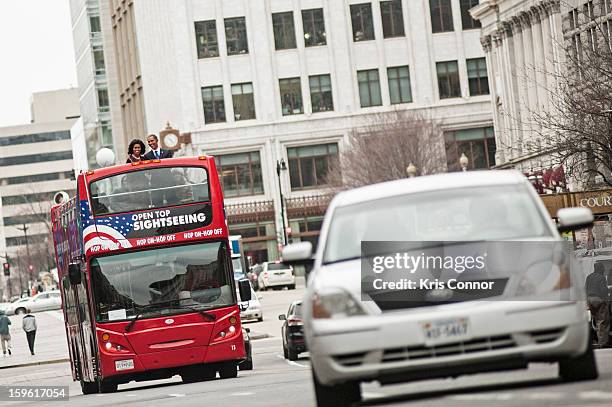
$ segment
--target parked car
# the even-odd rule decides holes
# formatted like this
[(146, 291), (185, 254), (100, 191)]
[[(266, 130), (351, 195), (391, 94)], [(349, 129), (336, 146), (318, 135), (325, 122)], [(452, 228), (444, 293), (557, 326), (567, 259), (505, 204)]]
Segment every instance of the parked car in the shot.
[[(251, 284), (251, 300), (247, 302), (242, 302), (241, 300), (240, 307), (241, 311), (240, 316), (242, 321), (252, 320), (254, 319), (259, 322), (263, 322), (263, 313), (260, 301), (261, 297), (258, 297), (254, 290)], [(239, 298), (239, 294), (237, 290), (237, 294)]]
[[(428, 288), (418, 291), (388, 289), (369, 295), (372, 301), (364, 301), (361, 273), (362, 262), (374, 264), (374, 255), (361, 258), (362, 241), (391, 241), (413, 243), (448, 253), (463, 245), (521, 240), (527, 249), (548, 243), (554, 248), (562, 245), (559, 231), (576, 230), (593, 224), (593, 215), (588, 208), (569, 208), (558, 210), (558, 229), (528, 179), (516, 171), (472, 171), (419, 177), (377, 184), (342, 192), (335, 196), (325, 214), (319, 242), (302, 307), (306, 342), (309, 348), (316, 399), (319, 406), (346, 406), (361, 400), (361, 382), (376, 380), (382, 384), (462, 375), (488, 371), (527, 368), (530, 362), (558, 363), (560, 377), (566, 381), (589, 380), (598, 377), (597, 365), (589, 338), (588, 320), (583, 301), (564, 301), (559, 299), (584, 297), (584, 284), (575, 271), (548, 252), (546, 262), (543, 253), (530, 250), (547, 269), (541, 285), (532, 284), (531, 266), (540, 266), (511, 250), (498, 252), (486, 260), (509, 272), (502, 284), (501, 298), (493, 292), (484, 292), (486, 303), (458, 297), (457, 302), (444, 301), (458, 293), (450, 289)], [(312, 263), (312, 247), (308, 241), (287, 246), (283, 251), (283, 261), (293, 264)], [(384, 295), (396, 292), (405, 295), (419, 295), (428, 301), (384, 303)], [(410, 274), (404, 270), (397, 278), (406, 278)], [(452, 242), (464, 242), (454, 247)]]
[(242, 328), (243, 332), (244, 343), (246, 356), (246, 359), (238, 365), (239, 370), (253, 370), (252, 348), (250, 334), (250, 328)]
[(283, 353), (285, 358), (292, 361), (297, 360), (300, 353), (307, 351), (306, 342), (305, 344), (302, 316), (302, 301), (293, 301), (289, 307), (287, 314), (283, 314), (279, 315), (279, 320), (283, 320), (284, 322), (281, 328), (281, 335), (283, 342)]
[(7, 315), (24, 314), (28, 308), (33, 312), (60, 309), (61, 307), (61, 295), (59, 291), (48, 291), (34, 295), (36, 296), (30, 297), (22, 298), (10, 304), (5, 310)]
[(262, 265), (262, 270), (258, 276), (259, 286), (261, 290), (266, 290), (269, 288), (273, 288), (273, 289), (286, 287), (289, 289), (295, 289), (295, 277), (293, 267), (285, 264), (279, 261), (273, 262), (264, 262)]

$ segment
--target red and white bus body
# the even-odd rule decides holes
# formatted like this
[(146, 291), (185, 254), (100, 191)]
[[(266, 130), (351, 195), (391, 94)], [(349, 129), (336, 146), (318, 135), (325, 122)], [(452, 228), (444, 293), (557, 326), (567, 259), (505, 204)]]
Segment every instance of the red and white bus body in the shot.
[[(65, 203), (52, 208), (53, 232), (73, 379), (80, 380), (84, 391), (91, 392), (95, 384), (102, 392), (132, 380), (152, 380), (180, 374), (184, 377), (198, 377), (198, 370), (212, 371), (237, 364), (245, 358), (243, 339), (232, 269), (222, 192), (213, 157), (203, 156), (148, 161), (105, 168), (80, 174), (77, 179), (77, 196)], [(79, 266), (81, 283), (70, 282), (70, 264)], [(122, 187), (114, 187), (120, 179)]]

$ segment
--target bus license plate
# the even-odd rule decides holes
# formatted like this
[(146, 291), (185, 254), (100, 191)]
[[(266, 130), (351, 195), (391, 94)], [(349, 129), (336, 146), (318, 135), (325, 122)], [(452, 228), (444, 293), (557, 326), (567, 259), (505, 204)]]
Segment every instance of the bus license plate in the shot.
[(131, 358), (130, 360), (121, 360), (115, 361), (115, 366), (117, 371), (134, 369), (134, 362)]
[(456, 319), (442, 320), (422, 323), (425, 338), (427, 342), (438, 342), (452, 340), (462, 339), (468, 336), (468, 318), (458, 318)]

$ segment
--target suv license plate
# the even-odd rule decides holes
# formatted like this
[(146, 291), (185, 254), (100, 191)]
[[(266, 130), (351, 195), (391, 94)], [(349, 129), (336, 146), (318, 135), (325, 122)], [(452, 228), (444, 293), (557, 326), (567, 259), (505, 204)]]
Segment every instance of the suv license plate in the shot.
[(131, 358), (130, 360), (121, 360), (115, 361), (115, 367), (117, 371), (134, 369), (134, 362)]
[(457, 318), (455, 319), (441, 320), (437, 321), (425, 322), (421, 324), (423, 329), (425, 338), (427, 342), (445, 342), (443, 341), (462, 339), (468, 336), (468, 318)]

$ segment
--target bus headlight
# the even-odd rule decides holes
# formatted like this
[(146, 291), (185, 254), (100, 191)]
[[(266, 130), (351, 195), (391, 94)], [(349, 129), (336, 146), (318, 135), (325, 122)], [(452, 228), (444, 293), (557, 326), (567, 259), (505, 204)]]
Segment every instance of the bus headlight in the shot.
[(313, 318), (341, 318), (360, 315), (366, 315), (360, 303), (354, 299), (349, 293), (341, 289), (335, 289), (333, 290), (326, 290), (315, 293), (312, 303), (312, 314)]

